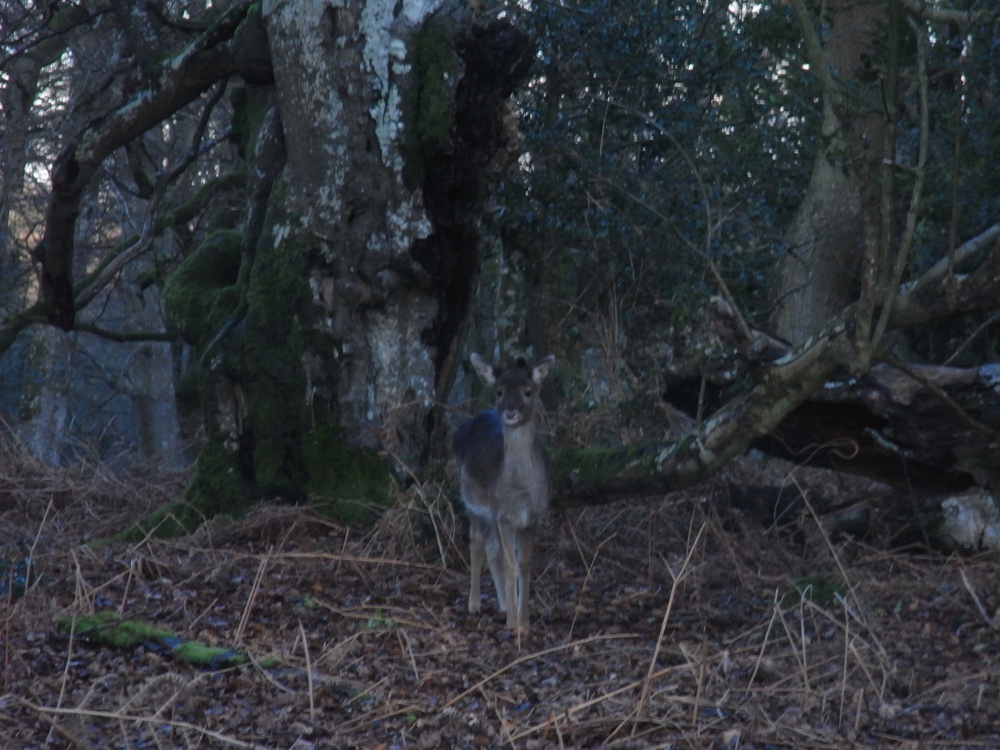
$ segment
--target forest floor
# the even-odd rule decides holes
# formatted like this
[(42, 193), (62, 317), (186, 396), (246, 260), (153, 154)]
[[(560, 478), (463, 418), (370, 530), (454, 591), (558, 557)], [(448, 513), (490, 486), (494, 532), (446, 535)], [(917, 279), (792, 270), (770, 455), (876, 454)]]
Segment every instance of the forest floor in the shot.
[[(808, 513), (794, 535), (762, 527), (736, 513), (720, 519), (712, 501), (723, 480), (670, 496), (553, 514), (536, 550), (531, 630), (521, 635), (505, 630), (486, 574), (482, 615), (466, 613), (468, 574), (464, 524), (444, 489), (414, 486), (370, 527), (351, 530), (304, 509), (268, 504), (240, 521), (213, 521), (187, 539), (90, 546), (178, 493), (185, 477), (113, 472), (96, 463), (52, 472), (8, 450), (0, 458), (0, 677), (0, 748), (368, 748), (1000, 748), (1000, 592), (996, 557), (946, 558), (918, 550), (885, 551), (875, 541), (830, 540)], [(96, 612), (157, 626), (183, 639), (236, 649), (252, 659), (243, 666), (214, 669), (194, 665), (154, 644), (120, 648), (68, 635), (59, 618)], [(26, 592), (18, 592), (17, 578), (31, 580)]]

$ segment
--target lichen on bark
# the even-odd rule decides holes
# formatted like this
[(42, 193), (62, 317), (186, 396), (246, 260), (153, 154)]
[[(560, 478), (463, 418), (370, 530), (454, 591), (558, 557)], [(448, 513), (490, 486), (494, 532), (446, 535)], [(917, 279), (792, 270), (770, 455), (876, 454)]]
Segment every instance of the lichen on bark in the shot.
[(144, 531), (156, 527), (159, 534), (185, 533), (204, 519), (218, 514), (241, 515), (256, 498), (275, 496), (298, 502), (310, 498), (345, 520), (360, 521), (371, 508), (387, 504), (390, 482), (389, 470), (373, 456), (348, 445), (334, 425), (328, 384), (321, 382), (323, 372), (334, 365), (325, 353), (333, 350), (332, 342), (317, 329), (318, 309), (310, 287), (310, 270), (317, 262), (319, 247), (289, 208), (289, 193), (280, 182), (272, 189), (263, 234), (255, 239), (251, 270), (240, 274), (241, 247), (254, 240), (233, 232), (216, 232), (174, 272), (165, 285), (169, 308), (178, 326), (197, 352), (196, 390), (203, 413), (205, 440), (183, 500), (145, 521)]
[[(177, 313), (178, 324), (195, 348), (197, 373), (185, 379), (184, 395), (199, 405), (206, 442), (183, 501), (185, 508), (237, 514), (257, 497), (310, 498), (352, 519), (392, 499), (392, 476), (384, 458), (388, 455), (396, 469), (426, 460), (435, 406), (450, 369), (475, 263), (478, 211), (493, 171), (493, 156), (508, 145), (501, 123), (505, 100), (530, 65), (530, 41), (508, 25), (471, 32), (467, 12), (455, 1), (430, 23), (424, 23), (441, 2), (316, 3), (292, 0), (264, 3), (262, 16), (274, 62), (274, 84), (234, 92), (234, 135), (247, 162), (247, 212), (235, 224), (240, 236), (225, 234), (228, 257), (239, 264), (210, 279), (194, 270), (212, 257), (207, 250), (173, 278), (170, 294), (180, 308), (200, 291), (211, 297)], [(412, 158), (424, 175), (416, 184), (404, 179), (404, 165)]]

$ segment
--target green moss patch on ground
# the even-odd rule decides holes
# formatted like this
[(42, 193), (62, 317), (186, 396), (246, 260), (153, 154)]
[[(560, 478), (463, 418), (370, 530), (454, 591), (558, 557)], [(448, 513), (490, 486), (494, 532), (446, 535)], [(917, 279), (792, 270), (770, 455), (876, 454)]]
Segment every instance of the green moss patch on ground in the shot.
[[(119, 649), (133, 650), (141, 646), (150, 651), (161, 653), (204, 668), (216, 670), (246, 664), (250, 658), (243, 652), (226, 647), (212, 646), (200, 641), (180, 638), (171, 631), (142, 622), (121, 617), (115, 612), (102, 611), (94, 614), (75, 617), (67, 616), (57, 619), (57, 626), (61, 632), (79, 639)], [(277, 660), (270, 658), (256, 661), (261, 667), (277, 666)]]

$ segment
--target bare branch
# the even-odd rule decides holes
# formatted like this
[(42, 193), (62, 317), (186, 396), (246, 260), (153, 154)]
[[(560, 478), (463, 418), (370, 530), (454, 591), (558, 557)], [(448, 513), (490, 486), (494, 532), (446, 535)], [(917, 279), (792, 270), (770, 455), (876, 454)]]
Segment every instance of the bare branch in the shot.
[(908, 18), (908, 22), (914, 32), (917, 43), (917, 74), (919, 89), (920, 111), (920, 127), (918, 161), (914, 171), (914, 183), (912, 188), (910, 204), (888, 291), (888, 297), (880, 314), (873, 339), (876, 349), (888, 325), (895, 298), (908, 263), (909, 255), (914, 240), (919, 207), (923, 189), (929, 145), (929, 122), (928, 85), (926, 63), (926, 42), (923, 32), (912, 19)]
[[(76, 309), (81, 309), (91, 302), (120, 272), (123, 268), (148, 250), (155, 236), (159, 235), (162, 230), (157, 226), (156, 217), (167, 189), (197, 158), (227, 139), (229, 135), (228, 131), (204, 145), (198, 145), (203, 133), (203, 128), (199, 128), (194, 137), (194, 142), (187, 155), (162, 178), (158, 182), (145, 214), (140, 235), (129, 247), (123, 250), (91, 277), (88, 284), (76, 295), (75, 302)], [(210, 105), (206, 109), (203, 121), (207, 121), (208, 114), (221, 96), (226, 86), (220, 86)]]
[[(12, 47), (16, 50), (9, 55), (0, 59), (0, 69), (6, 69), (10, 62), (19, 57), (29, 55), (41, 60), (53, 61), (62, 51), (66, 44), (64, 37), (75, 28), (88, 24), (108, 12), (107, 10), (98, 10), (91, 12), (76, 4), (68, 4), (50, 15), (43, 24), (17, 39), (7, 42), (5, 46)], [(42, 29), (47, 30), (45, 34), (40, 33)], [(29, 38), (38, 35), (34, 40)], [(55, 7), (54, 2), (51, 7)]]
[[(628, 448), (604, 459), (605, 474), (595, 479), (582, 479), (597, 460), (592, 454), (581, 455), (578, 465), (573, 457), (561, 459), (554, 505), (565, 507), (605, 503), (628, 496), (660, 495), (688, 487), (717, 473), (727, 462), (776, 429), (786, 417), (806, 401), (836, 373), (852, 365), (852, 341), (857, 323), (858, 303), (852, 303), (814, 337), (776, 361), (759, 375), (757, 385), (748, 393), (727, 403), (698, 429), (667, 445)], [(932, 268), (913, 285), (900, 294), (887, 322), (887, 328), (926, 323), (960, 313), (1000, 307), (1000, 250), (990, 254), (973, 274), (948, 277)]]
[(904, 286), (903, 292), (907, 294), (914, 293), (921, 287), (939, 281), (941, 277), (947, 275), (955, 267), (959, 267), (964, 263), (972, 260), (987, 248), (986, 247), (1000, 238), (1000, 221), (955, 249), (953, 264), (949, 257), (944, 257), (929, 269), (919, 278)]
[[(669, 141), (685, 161), (697, 183), (706, 215), (705, 249), (699, 253), (707, 264), (720, 292), (731, 307), (737, 320), (747, 337), (751, 336), (750, 328), (741, 313), (732, 294), (711, 254), (712, 242), (712, 209), (709, 194), (694, 159), (672, 133), (654, 118), (645, 113), (625, 104), (598, 96), (592, 96), (594, 100), (599, 101), (623, 110), (643, 120), (645, 124), (653, 128)], [(630, 198), (658, 217), (667, 225), (672, 223), (647, 201), (624, 191)], [(697, 249), (685, 238), (680, 238), (697, 253)]]
[(818, 35), (812, 18), (803, 0), (791, 0), (792, 9), (801, 30), (810, 62), (811, 69), (817, 77), (821, 88), (834, 110), (839, 115), (843, 106), (843, 97), (831, 73)]
[(74, 330), (91, 334), (107, 340), (122, 343), (130, 343), (151, 341), (156, 342), (171, 342), (180, 340), (180, 333), (168, 331), (113, 331), (89, 324), (78, 323)]
[(952, 23), (964, 26), (987, 23), (1000, 18), (1000, 10), (960, 10), (941, 6), (928, 0), (899, 0), (900, 4), (911, 14), (928, 21), (944, 23)]
[(235, 70), (228, 43), (248, 11), (250, 3), (245, 1), (233, 5), (204, 33), (166, 63), (150, 88), (140, 91), (127, 103), (83, 131), (56, 161), (52, 171), (52, 196), (46, 216), (45, 232), (34, 253), (41, 265), (41, 289), (48, 321), (66, 330), (73, 328), (76, 313), (73, 293), (72, 262), (76, 221), (84, 191), (102, 162), (112, 151), (139, 136), (195, 99), (216, 82), (231, 75)]

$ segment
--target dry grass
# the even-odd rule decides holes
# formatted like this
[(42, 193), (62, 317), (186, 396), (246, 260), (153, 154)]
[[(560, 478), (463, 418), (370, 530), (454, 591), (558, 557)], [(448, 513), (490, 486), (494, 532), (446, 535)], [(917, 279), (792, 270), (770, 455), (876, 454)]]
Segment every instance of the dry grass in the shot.
[[(483, 616), (469, 617), (464, 606), (468, 582), (464, 522), (449, 500), (450, 489), (418, 483), (370, 528), (352, 531), (300, 508), (265, 506), (243, 521), (208, 523), (192, 538), (93, 548), (86, 543), (121, 528), (178, 491), (184, 479), (139, 472), (121, 477), (94, 463), (52, 472), (5, 445), (0, 451), (0, 561), (30, 560), (33, 584), (22, 597), (8, 591), (0, 622), (0, 748), (305, 748), (484, 747), (512, 748), (1000, 747), (1000, 674), (996, 646), (999, 602), (995, 558), (953, 559), (890, 552), (824, 537), (819, 519), (806, 517), (804, 547), (737, 517), (717, 518), (711, 498), (722, 486), (709, 483), (694, 493), (555, 514), (538, 550), (530, 633), (519, 644), (489, 603)], [(110, 610), (167, 628), (183, 637), (245, 649), (256, 663), (237, 669), (209, 671), (146, 648), (126, 652), (66, 637), (54, 626), (59, 615)], [(787, 597), (792, 582), (807, 576), (836, 585), (810, 597)], [(276, 656), (281, 667), (260, 667), (263, 658)]]

